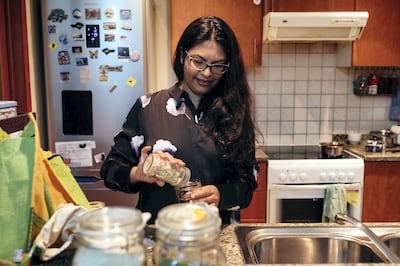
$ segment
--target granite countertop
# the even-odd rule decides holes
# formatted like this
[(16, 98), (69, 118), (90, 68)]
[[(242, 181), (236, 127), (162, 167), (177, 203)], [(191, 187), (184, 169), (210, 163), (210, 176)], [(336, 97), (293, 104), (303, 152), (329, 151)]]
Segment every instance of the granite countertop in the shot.
[(399, 161), (400, 163), (400, 147), (398, 146), (393, 147), (395, 148), (387, 148), (385, 153), (379, 152), (366, 152), (364, 148), (360, 145), (346, 145), (345, 149), (359, 156), (364, 159), (364, 161), (368, 162), (368, 161), (372, 162), (377, 161)]
[(263, 162), (267, 162), (268, 160), (268, 155), (264, 153), (261, 149), (257, 148), (256, 149), (256, 158), (257, 162), (261, 163)]

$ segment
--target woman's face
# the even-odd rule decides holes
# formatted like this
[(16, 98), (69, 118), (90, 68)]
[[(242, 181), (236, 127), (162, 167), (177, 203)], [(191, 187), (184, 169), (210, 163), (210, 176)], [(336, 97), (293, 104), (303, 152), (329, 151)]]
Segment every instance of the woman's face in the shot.
[(210, 40), (211, 41), (206, 41), (193, 47), (189, 50), (187, 52), (183, 51), (184, 55), (187, 55), (184, 59), (184, 80), (182, 81), (181, 88), (184, 89), (189, 88), (195, 95), (202, 96), (209, 92), (215, 88), (222, 78), (224, 74), (218, 74), (212, 73), (210, 67), (207, 67), (202, 71), (195, 67), (194, 64), (198, 64), (200, 62), (204, 62), (210, 64), (227, 64), (226, 55), (224, 51), (220, 45), (214, 41)]

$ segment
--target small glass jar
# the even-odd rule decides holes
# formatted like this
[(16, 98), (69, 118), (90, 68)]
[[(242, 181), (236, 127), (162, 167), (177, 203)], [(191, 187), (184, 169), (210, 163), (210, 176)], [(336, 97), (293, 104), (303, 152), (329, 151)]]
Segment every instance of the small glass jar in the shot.
[(179, 203), (190, 202), (190, 198), (193, 190), (194, 190), (201, 187), (202, 185), (200, 180), (198, 179), (194, 179), (196, 180), (191, 180), (181, 186), (177, 187), (175, 187), (176, 195), (177, 200)]
[(75, 235), (74, 243), (77, 248), (75, 255), (72, 262), (73, 266), (100, 265), (116, 265), (120, 266), (131, 265), (144, 265), (146, 254), (144, 240), (144, 227), (147, 221), (150, 217), (150, 213), (142, 213), (137, 209), (125, 207), (106, 207), (90, 211), (82, 215), (79, 219), (79, 223), (77, 231)]
[(194, 203), (181, 203), (167, 206), (159, 211), (155, 224), (157, 231), (157, 239), (154, 248), (154, 257), (156, 265), (160, 266), (185, 265), (202, 266), (226, 265), (226, 260), (224, 252), (219, 244), (219, 238), (221, 230), (221, 221), (217, 208), (202, 202)]

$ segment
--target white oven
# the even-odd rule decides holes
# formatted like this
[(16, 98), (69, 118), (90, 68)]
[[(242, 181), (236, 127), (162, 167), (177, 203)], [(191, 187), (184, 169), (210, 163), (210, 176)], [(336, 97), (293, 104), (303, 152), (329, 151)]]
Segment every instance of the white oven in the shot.
[(275, 223), (322, 222), (322, 216), (327, 187), (333, 184), (342, 184), (349, 199), (347, 206), (347, 214), (357, 219), (361, 220), (362, 216), (362, 204), (364, 169), (364, 161), (355, 155), (347, 152), (340, 158), (330, 159), (321, 157), (319, 146), (268, 146), (265, 151), (269, 157), (268, 166), (267, 209), (267, 223)]

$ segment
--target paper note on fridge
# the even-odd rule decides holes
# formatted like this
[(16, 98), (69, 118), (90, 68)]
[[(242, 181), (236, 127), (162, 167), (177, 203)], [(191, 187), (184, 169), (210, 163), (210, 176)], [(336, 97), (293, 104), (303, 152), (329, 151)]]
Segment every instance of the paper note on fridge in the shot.
[(61, 155), (63, 158), (65, 163), (70, 167), (82, 167), (93, 166), (92, 153), (92, 149), (96, 148), (95, 141), (86, 140), (88, 141), (76, 141), (56, 142), (55, 147), (56, 153)]

